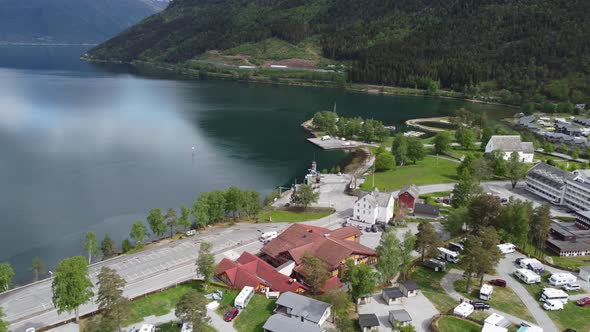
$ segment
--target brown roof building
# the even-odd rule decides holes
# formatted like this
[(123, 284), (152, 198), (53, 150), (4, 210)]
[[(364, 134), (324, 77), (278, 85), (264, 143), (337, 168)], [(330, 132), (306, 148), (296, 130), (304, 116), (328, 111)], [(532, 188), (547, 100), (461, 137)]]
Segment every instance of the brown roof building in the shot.
[(361, 232), (357, 227), (345, 227), (332, 231), (326, 228), (300, 224), (296, 224), (291, 226), (270, 242), (263, 247), (261, 251), (268, 256), (269, 262), (275, 266), (279, 266), (289, 261), (293, 261), (295, 265), (294, 271), (305, 278), (301, 265), (303, 256), (306, 252), (310, 252), (324, 262), (327, 269), (331, 272), (333, 276), (341, 276), (345, 265), (345, 261), (350, 258), (359, 263), (372, 264), (376, 263), (377, 253), (372, 249), (364, 246), (359, 243)]

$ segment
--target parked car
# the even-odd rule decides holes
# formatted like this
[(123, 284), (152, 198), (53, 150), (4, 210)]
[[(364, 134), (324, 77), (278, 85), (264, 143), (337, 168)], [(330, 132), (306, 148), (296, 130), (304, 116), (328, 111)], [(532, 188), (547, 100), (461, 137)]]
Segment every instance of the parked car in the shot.
[(507, 284), (505, 280), (503, 279), (494, 279), (489, 281), (489, 284), (501, 287), (506, 287)]
[(564, 306), (564, 304), (562, 301), (556, 300), (548, 300), (543, 304), (543, 308), (546, 310), (551, 311), (563, 310)]
[(232, 309), (225, 313), (224, 316), (224, 321), (229, 322), (233, 321), (237, 316), (239, 314), (239, 310), (236, 308), (232, 308)]
[(585, 297), (581, 299), (579, 299), (576, 303), (580, 306), (585, 306), (590, 305), (590, 297)]
[(377, 225), (373, 224), (371, 227), (371, 231), (375, 233), (379, 231), (378, 230)]
[(366, 233), (367, 232), (371, 232), (371, 228), (372, 227), (368, 226), (366, 227), (365, 228)]
[(577, 291), (581, 289), (580, 285), (576, 283), (569, 283), (571, 284), (567, 284), (562, 287), (566, 292), (573, 291)]
[(475, 310), (487, 310), (491, 308), (491, 307), (488, 303), (480, 301), (474, 301), (476, 302), (471, 302)]

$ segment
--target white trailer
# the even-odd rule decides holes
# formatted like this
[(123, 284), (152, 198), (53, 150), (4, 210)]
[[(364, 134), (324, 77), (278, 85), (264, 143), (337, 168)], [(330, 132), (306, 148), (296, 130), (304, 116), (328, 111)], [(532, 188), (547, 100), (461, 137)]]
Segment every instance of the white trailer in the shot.
[(442, 247), (438, 248), (439, 253), (438, 257), (444, 260), (448, 261), (452, 263), (457, 263), (459, 262), (458, 253)]
[(577, 281), (577, 277), (570, 273), (553, 273), (549, 279), (549, 284), (553, 286), (560, 286), (568, 284), (574, 283)]
[(540, 283), (541, 281), (541, 277), (537, 274), (532, 271), (527, 269), (521, 268), (522, 269), (517, 269), (514, 273), (516, 277), (517, 277), (522, 281), (527, 284)]
[(505, 243), (501, 244), (496, 245), (503, 254), (507, 254), (515, 252), (516, 248), (514, 244), (510, 243)]
[(262, 233), (260, 237), (260, 241), (261, 241), (264, 243), (270, 242), (271, 240), (275, 239), (278, 235), (279, 234), (275, 231), (271, 231), (263, 233)]
[(541, 295), (540, 301), (542, 302), (555, 301), (560, 301), (564, 303), (567, 303), (569, 296), (567, 293), (560, 289), (550, 288), (543, 288)]
[(234, 306), (239, 309), (241, 310), (245, 308), (251, 299), (254, 295), (254, 288), (246, 285), (236, 297), (234, 302)]
[(536, 259), (532, 258), (523, 258), (525, 259), (521, 259), (519, 264), (521, 268), (526, 268), (536, 272), (544, 272), (545, 269), (543, 264), (541, 262)]
[(484, 284), (481, 288), (479, 298), (483, 300), (490, 300), (493, 292), (493, 288), (492, 286), (488, 284)]

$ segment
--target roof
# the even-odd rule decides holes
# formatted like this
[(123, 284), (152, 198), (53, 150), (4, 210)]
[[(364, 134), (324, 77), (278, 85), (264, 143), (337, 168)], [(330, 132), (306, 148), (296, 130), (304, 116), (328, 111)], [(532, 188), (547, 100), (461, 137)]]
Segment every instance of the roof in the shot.
[(302, 317), (311, 322), (318, 323), (330, 306), (328, 303), (323, 302), (291, 292), (285, 292), (280, 296), (276, 302), (277, 305), (285, 307), (289, 309), (286, 313), (298, 317)]
[(309, 252), (313, 254), (325, 263), (327, 268), (331, 271), (335, 269), (346, 259), (352, 255), (355, 254), (370, 256), (376, 256), (377, 254), (375, 250), (353, 241), (344, 240), (328, 237), (317, 239), (312, 243), (289, 250), (288, 253), (298, 265), (295, 270), (299, 272), (302, 272), (300, 265), (303, 257), (306, 252)]
[(535, 121), (535, 116), (524, 116), (518, 119), (518, 124), (523, 125), (527, 124), (531, 122)]
[(393, 193), (381, 192), (377, 191), (379, 190), (375, 190), (371, 192), (366, 194), (365, 195), (360, 197), (357, 201), (358, 202), (364, 199), (368, 199), (373, 206), (383, 207), (387, 207), (389, 202), (393, 195)]
[(398, 287), (392, 287), (390, 288), (385, 288), (381, 291), (389, 298), (395, 299), (397, 298), (401, 298), (403, 297), (403, 293), (401, 291)]
[(489, 324), (506, 328), (507, 327), (511, 325), (510, 321), (509, 321), (503, 316), (496, 313), (492, 313), (491, 315), (487, 317), (484, 321), (485, 323)]
[(433, 216), (439, 217), (440, 210), (438, 206), (420, 203), (416, 203), (414, 207), (414, 214), (419, 214)]
[(419, 288), (415, 281), (409, 280), (408, 280), (400, 284), (403, 285), (406, 290), (411, 291), (416, 290), (420, 289)]
[(548, 238), (547, 243), (557, 248), (561, 251), (590, 251), (590, 244), (589, 244), (582, 240), (574, 241), (576, 242), (569, 241), (565, 241), (553, 239), (549, 239)]
[(370, 327), (376, 327), (380, 326), (380, 324), (379, 320), (375, 314), (359, 314), (359, 324), (361, 328)]
[(544, 163), (539, 163), (530, 169), (527, 175), (528, 177), (555, 187), (556, 186), (563, 186), (566, 180), (570, 180), (574, 178), (574, 175), (557, 167)]
[(272, 291), (285, 292), (290, 291), (295, 292), (300, 289), (306, 289), (303, 285), (287, 276), (275, 270), (275, 268), (257, 256), (247, 252), (243, 252), (241, 256), (234, 263), (225, 257), (219, 264), (216, 273), (217, 276), (225, 274), (232, 287), (240, 289), (246, 286), (256, 287), (261, 284), (268, 286)]
[(268, 318), (268, 319), (263, 326), (264, 331), (281, 332), (299, 332), (303, 331), (316, 332), (320, 332), (323, 330), (318, 325), (305, 320), (302, 322), (300, 319), (280, 314), (275, 314)]
[(334, 238), (344, 239), (349, 238), (353, 236), (358, 237), (362, 235), (361, 231), (358, 227), (348, 226), (347, 227), (343, 227), (330, 232), (330, 237)]
[(419, 189), (415, 185), (411, 184), (404, 186), (399, 192), (398, 196), (403, 194), (405, 193), (409, 193), (412, 197), (417, 198), (419, 197)]
[(390, 317), (395, 321), (406, 322), (410, 322), (412, 319), (410, 315), (406, 310), (402, 309), (398, 310), (395, 310), (389, 311)]
[(521, 142), (521, 137), (518, 135), (495, 135), (491, 137), (486, 146), (486, 152), (498, 150), (505, 152), (515, 152), (534, 153), (534, 147), (532, 142)]
[(491, 323), (484, 323), (484, 325), (481, 331), (482, 332), (506, 332), (508, 331), (507, 328), (490, 324)]

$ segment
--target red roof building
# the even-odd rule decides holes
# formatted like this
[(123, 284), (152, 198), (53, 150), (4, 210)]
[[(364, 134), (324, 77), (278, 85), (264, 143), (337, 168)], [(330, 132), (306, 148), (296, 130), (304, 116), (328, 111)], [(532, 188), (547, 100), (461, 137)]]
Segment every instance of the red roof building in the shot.
[(416, 186), (412, 185), (405, 185), (400, 191), (398, 195), (398, 206), (402, 209), (409, 209), (413, 210), (415, 206), (416, 201), (419, 197), (419, 190)]
[(300, 283), (291, 278), (276, 271), (275, 268), (257, 256), (245, 251), (235, 262), (225, 258), (218, 264), (216, 275), (223, 282), (235, 289), (241, 289), (246, 286), (251, 286), (258, 292), (263, 292), (266, 290), (281, 292), (281, 293), (290, 291), (296, 293), (300, 293), (304, 292), (306, 288)]
[(279, 266), (289, 261), (295, 261), (295, 266), (294, 271), (299, 274), (305, 277), (301, 265), (303, 256), (306, 252), (310, 252), (325, 263), (327, 270), (331, 272), (333, 276), (342, 276), (343, 268), (345, 268), (345, 261), (350, 258), (354, 260), (358, 263), (375, 264), (377, 255), (373, 249), (364, 246), (359, 243), (361, 232), (357, 227), (345, 227), (332, 231), (326, 228), (300, 224), (296, 224), (291, 226), (274, 239), (264, 246), (261, 251), (268, 256), (268, 260), (275, 266)]

